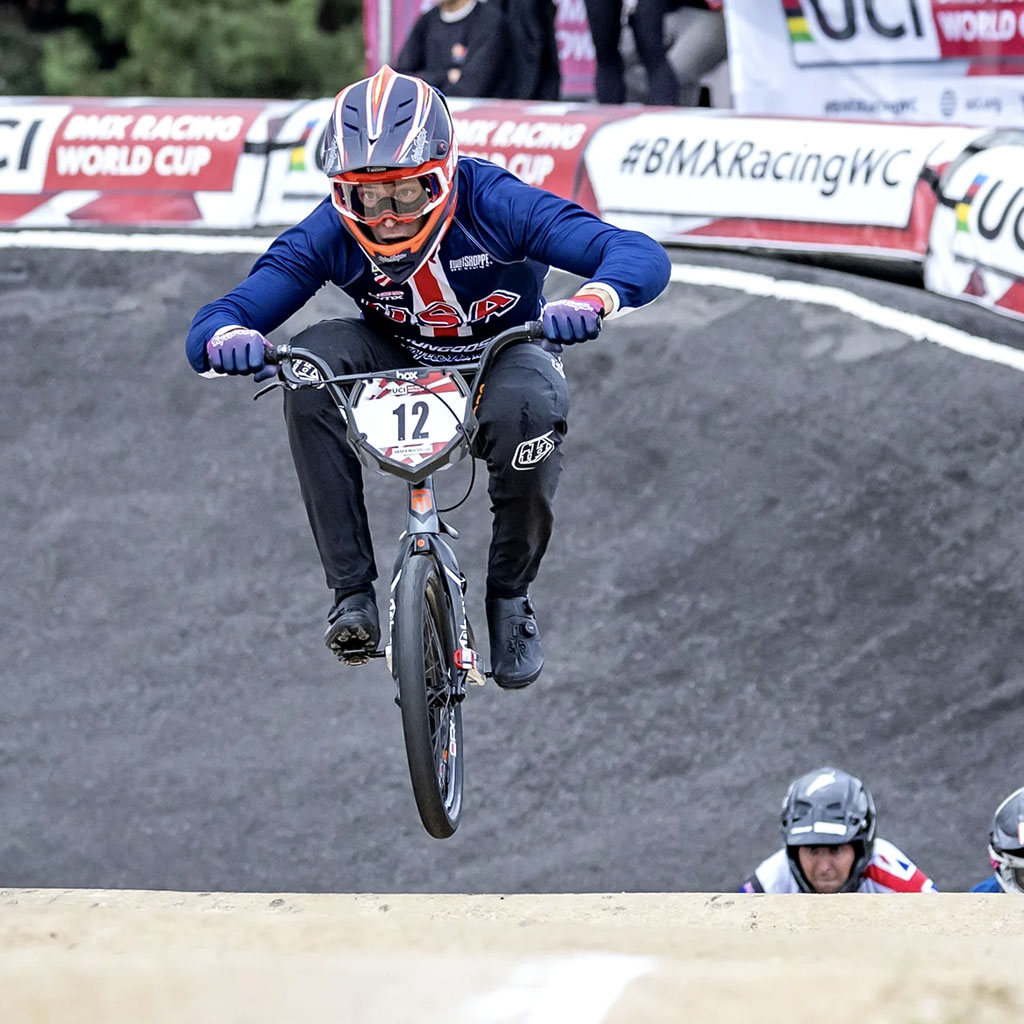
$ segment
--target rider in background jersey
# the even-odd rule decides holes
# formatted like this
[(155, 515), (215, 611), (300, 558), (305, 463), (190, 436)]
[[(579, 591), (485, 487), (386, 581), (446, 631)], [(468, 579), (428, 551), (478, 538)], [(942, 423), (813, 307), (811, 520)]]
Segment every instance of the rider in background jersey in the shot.
[(1024, 894), (1024, 786), (1009, 795), (996, 809), (989, 834), (989, 852), (994, 874), (971, 889), (972, 892), (1009, 893)]
[[(328, 282), (344, 290), (358, 305), (361, 316), (317, 322), (292, 340), (324, 357), (337, 374), (472, 361), (490, 338), (508, 328), (540, 318), (548, 340), (565, 345), (596, 338), (603, 320), (654, 301), (668, 283), (670, 264), (664, 249), (646, 235), (613, 227), (571, 202), (526, 184), (490, 162), (459, 157), (453, 124), (442, 95), (421, 80), (386, 68), (340, 91), (324, 139), (323, 162), (332, 192), (305, 220), (276, 238), (242, 283), (195, 314), (185, 347), (194, 370), (270, 377), (274, 369), (264, 366), (264, 336), (281, 325)], [(485, 594), (493, 676), (505, 689), (526, 686), (538, 677), (544, 664), (539, 632), (529, 592), (553, 529), (552, 503), (561, 468), (569, 399), (561, 358), (537, 345), (512, 346), (497, 358), (478, 409), (479, 432), (473, 453), (487, 462), (493, 523)], [(324, 642), (341, 659), (358, 664), (378, 643), (380, 632), (373, 582), (377, 577), (357, 458), (345, 439), (341, 417), (322, 388), (285, 392), (284, 415), (302, 496), (333, 599)], [(545, 303), (541, 288), (551, 265), (585, 280), (572, 298)]]
[(876, 836), (876, 811), (871, 793), (860, 779), (836, 768), (822, 767), (796, 779), (790, 786), (783, 803), (781, 822), (784, 847), (761, 863), (739, 890), (748, 893), (902, 893), (937, 892), (934, 883), (893, 844)]

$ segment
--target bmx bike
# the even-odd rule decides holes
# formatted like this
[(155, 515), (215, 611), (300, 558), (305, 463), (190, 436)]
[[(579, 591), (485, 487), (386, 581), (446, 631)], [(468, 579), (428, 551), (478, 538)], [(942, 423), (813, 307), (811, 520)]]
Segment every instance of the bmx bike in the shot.
[(346, 438), (362, 464), (406, 481), (408, 488), (407, 526), (399, 539), (391, 580), (388, 618), (389, 638), (384, 650), (359, 652), (354, 661), (385, 656), (395, 683), (414, 798), (424, 828), (434, 838), (449, 838), (458, 827), (462, 809), (464, 767), (462, 706), (469, 684), (483, 685), (489, 673), (486, 660), (477, 651), (465, 604), (467, 580), (446, 537), (458, 539), (458, 532), (444, 519), (436, 501), (433, 475), (471, 454), (477, 429), (476, 413), (490, 367), (500, 352), (511, 345), (544, 340), (541, 322), (532, 321), (494, 336), (478, 362), (336, 375), (324, 359), (313, 352), (286, 344), (268, 348), (265, 361), (278, 366), (278, 380), (257, 392), (257, 398), (274, 388), (325, 388), (346, 424)]

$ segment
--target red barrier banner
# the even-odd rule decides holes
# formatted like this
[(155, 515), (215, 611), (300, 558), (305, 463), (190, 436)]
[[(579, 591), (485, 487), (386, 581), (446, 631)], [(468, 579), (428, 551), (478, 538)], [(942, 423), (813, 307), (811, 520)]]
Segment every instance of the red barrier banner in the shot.
[(634, 115), (634, 111), (621, 107), (557, 104), (492, 103), (450, 100), (461, 155), (480, 157), (504, 167), (527, 183), (576, 201), (596, 212), (596, 205), (583, 169), (583, 151), (592, 135), (600, 125)]
[(264, 106), (216, 105), (191, 106), (186, 103), (113, 109), (108, 105), (75, 104), (53, 139), (45, 183), (46, 190), (130, 188), (134, 190), (186, 189), (204, 191), (230, 191), (248, 130)]
[(932, 14), (937, 32), (941, 58), (946, 59), (967, 59), (1001, 62), (1009, 58), (1024, 60), (1024, 0), (975, 0), (932, 0)]
[(292, 109), (294, 103), (274, 104), (265, 101), (159, 100), (119, 99), (101, 100), (43, 99), (0, 101), (0, 224), (40, 226), (127, 224), (196, 224), (214, 227), (250, 227), (254, 222), (261, 189), (271, 115)]

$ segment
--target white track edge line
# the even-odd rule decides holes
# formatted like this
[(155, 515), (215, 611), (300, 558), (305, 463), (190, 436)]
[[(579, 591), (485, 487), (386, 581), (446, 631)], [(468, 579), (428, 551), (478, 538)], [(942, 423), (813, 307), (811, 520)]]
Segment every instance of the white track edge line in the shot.
[(842, 288), (792, 280), (778, 279), (767, 275), (727, 268), (685, 264), (673, 264), (670, 279), (676, 283), (736, 290), (754, 295), (835, 308), (875, 325), (902, 333), (916, 340), (929, 341), (964, 355), (1004, 365), (1024, 372), (1024, 352), (989, 340), (917, 314), (907, 313), (878, 303)]

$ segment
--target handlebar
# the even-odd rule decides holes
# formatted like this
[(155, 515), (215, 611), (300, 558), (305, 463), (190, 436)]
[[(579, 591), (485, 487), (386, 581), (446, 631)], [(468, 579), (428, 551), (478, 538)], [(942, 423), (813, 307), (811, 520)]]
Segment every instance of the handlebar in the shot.
[[(308, 350), (294, 347), (289, 343), (265, 347), (264, 357), (266, 364), (284, 366), (295, 358), (310, 363), (319, 371), (321, 379), (313, 381), (298, 378), (287, 369), (282, 369), (280, 374), (286, 385), (295, 388), (326, 385), (330, 387), (373, 377), (388, 378), (399, 370), (382, 370), (336, 376), (323, 358)], [(544, 342), (545, 338), (542, 322), (534, 320), (508, 329), (492, 338), (478, 361), (471, 363), (441, 365), (436, 368), (468, 374), (472, 373), (471, 393), (474, 408), (479, 397), (477, 393), (479, 387), (497, 356), (508, 347), (526, 342)], [(552, 350), (561, 351), (561, 346), (552, 345)], [(263, 389), (257, 396), (268, 389)]]

